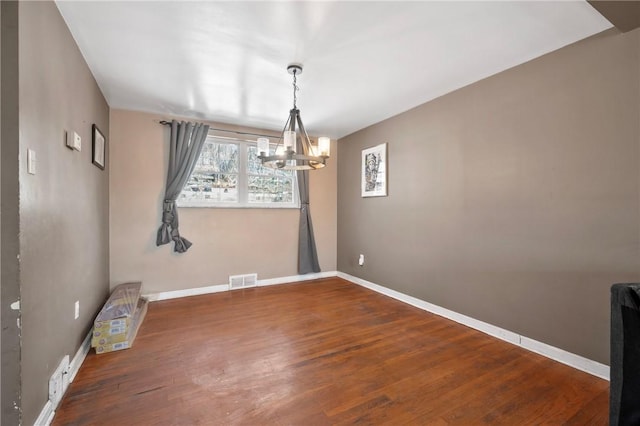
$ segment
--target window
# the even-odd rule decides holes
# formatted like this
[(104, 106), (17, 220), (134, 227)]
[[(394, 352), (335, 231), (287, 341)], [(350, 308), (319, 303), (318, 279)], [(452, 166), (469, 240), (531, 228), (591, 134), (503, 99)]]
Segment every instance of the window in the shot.
[(295, 171), (279, 170), (263, 167), (257, 156), (256, 142), (243, 141), (210, 136), (205, 143), (193, 172), (178, 199), (178, 207), (235, 207), (264, 208), (299, 208), (296, 176)]

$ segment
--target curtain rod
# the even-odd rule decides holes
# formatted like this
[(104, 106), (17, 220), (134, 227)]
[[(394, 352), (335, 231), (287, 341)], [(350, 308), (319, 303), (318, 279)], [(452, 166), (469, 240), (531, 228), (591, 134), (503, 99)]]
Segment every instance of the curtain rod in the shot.
[[(231, 133), (242, 135), (254, 136), (258, 137), (277, 138), (279, 138), (279, 136), (272, 135), (268, 135), (246, 132), (245, 132), (230, 130), (223, 129), (213, 128), (210, 127), (209, 130)], [(163, 125), (171, 125), (171, 121), (162, 120), (158, 122)]]

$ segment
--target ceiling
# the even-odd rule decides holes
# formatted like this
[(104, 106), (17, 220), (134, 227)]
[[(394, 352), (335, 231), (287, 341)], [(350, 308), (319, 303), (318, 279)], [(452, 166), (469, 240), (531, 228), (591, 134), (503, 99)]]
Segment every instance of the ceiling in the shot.
[(304, 1), (217, 2), (151, 1), (62, 1), (57, 5), (111, 108), (145, 111), (275, 130), (281, 130), (292, 104), (292, 77), (285, 69), (290, 62), (304, 64), (303, 74), (298, 77), (298, 106), (308, 133), (339, 138), (452, 91), (607, 29), (612, 25), (585, 1), (559, 1), (447, 2), (425, 1), (400, 2)]

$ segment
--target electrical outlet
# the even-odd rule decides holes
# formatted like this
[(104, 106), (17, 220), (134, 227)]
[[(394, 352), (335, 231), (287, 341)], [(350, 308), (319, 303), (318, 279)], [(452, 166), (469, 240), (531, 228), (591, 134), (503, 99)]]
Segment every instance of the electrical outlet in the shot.
[(49, 380), (49, 400), (52, 404), (54, 408), (57, 407), (69, 385), (69, 356), (65, 355), (61, 362)]
[(363, 266), (365, 261), (364, 256), (365, 255), (361, 254), (359, 255), (358, 264), (361, 266)]
[(74, 319), (78, 319), (79, 317), (80, 306), (80, 302), (78, 301), (75, 302), (74, 311)]

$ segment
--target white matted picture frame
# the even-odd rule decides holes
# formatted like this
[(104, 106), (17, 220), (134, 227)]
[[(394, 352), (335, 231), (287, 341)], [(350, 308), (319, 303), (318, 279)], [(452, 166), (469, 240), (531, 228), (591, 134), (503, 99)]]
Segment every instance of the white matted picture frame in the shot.
[(361, 173), (361, 197), (370, 197), (387, 196), (388, 176), (387, 147), (387, 143), (385, 143), (366, 149), (362, 150)]
[(99, 168), (103, 170), (105, 169), (106, 157), (106, 138), (94, 123), (92, 126), (92, 163)]

